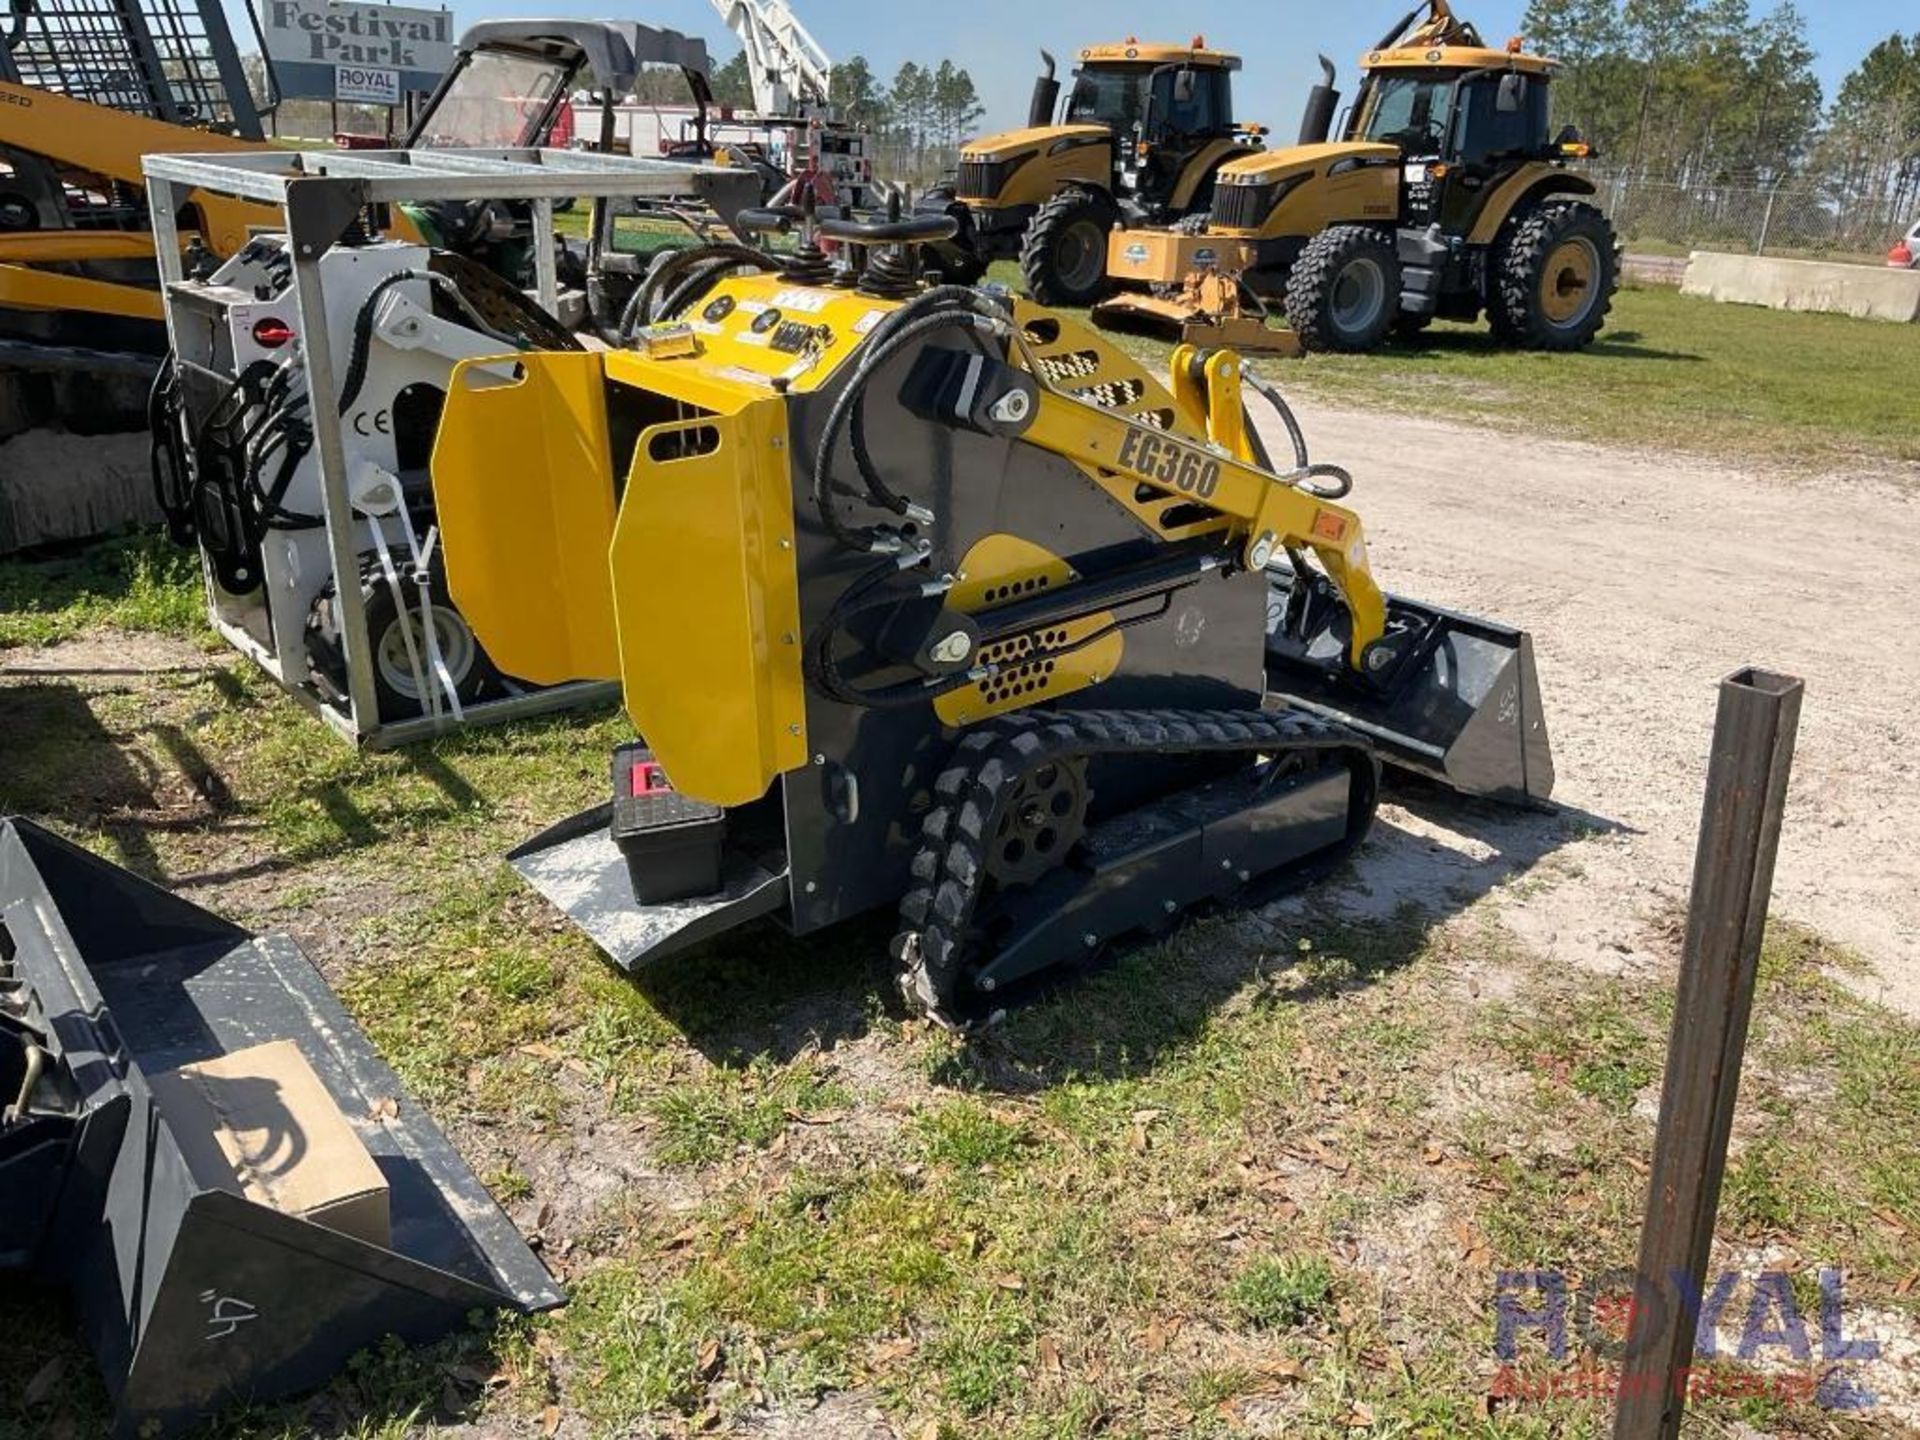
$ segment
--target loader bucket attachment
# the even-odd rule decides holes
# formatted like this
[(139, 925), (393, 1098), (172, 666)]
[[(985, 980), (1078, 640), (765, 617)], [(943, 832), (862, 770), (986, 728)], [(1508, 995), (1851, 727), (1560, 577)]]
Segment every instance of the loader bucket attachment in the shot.
[[(266, 1401), (322, 1384), (355, 1354), (390, 1335), (421, 1344), (465, 1327), (475, 1310), (551, 1308), (564, 1296), (477, 1179), (376, 1053), (300, 950), (283, 937), (257, 937), (22, 820), (0, 819), (0, 1139), (0, 1263), (69, 1289), (116, 1406), (115, 1435), (166, 1436), (231, 1403)], [(261, 1196), (262, 1172), (236, 1170), (210, 1184), (199, 1114), (182, 1100), (182, 1066), (233, 1068), (261, 1047), (277, 1055), (313, 1092), (305, 1109), (269, 1082), (238, 1080), (278, 1146), (270, 1163), (282, 1177), (323, 1155), (322, 1120), (352, 1140), (363, 1177), (359, 1200), (384, 1196), (385, 1216), (350, 1226), (315, 1209), (300, 1214)]]
[(1290, 573), (1272, 572), (1266, 661), (1269, 699), (1312, 711), (1368, 735), (1386, 763), (1427, 776), (1461, 793), (1521, 804), (1546, 801), (1555, 776), (1530, 637), (1524, 630), (1388, 595), (1389, 634), (1405, 640), (1399, 663), (1376, 682), (1362, 679), (1346, 666), (1345, 610), (1331, 601), (1322, 576), (1304, 584)]

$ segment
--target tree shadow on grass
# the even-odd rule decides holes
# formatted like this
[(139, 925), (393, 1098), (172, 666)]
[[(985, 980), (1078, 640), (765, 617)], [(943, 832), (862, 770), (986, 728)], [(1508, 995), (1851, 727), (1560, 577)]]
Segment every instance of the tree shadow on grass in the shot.
[[(104, 836), (116, 861), (145, 879), (177, 888), (205, 889), (369, 849), (424, 824), (454, 821), (485, 808), (488, 799), (466, 775), (466, 761), (501, 743), (497, 732), (460, 732), (441, 740), (296, 778), (255, 773), (249, 790), (235, 779), (249, 774), (245, 746), (272, 743), (272, 726), (300, 726), (299, 743), (349, 752), (323, 724), (232, 664), (190, 669), (8, 671), (0, 688), (0, 811), (19, 812), (69, 833)], [(156, 841), (164, 834), (219, 842), (220, 863), (208, 868), (169, 868)], [(214, 714), (253, 714), (240, 755), (208, 750), (202, 731)], [(276, 830), (275, 807), (299, 807), (297, 841)], [(408, 774), (424, 779), (434, 794), (393, 802)], [(523, 728), (567, 724), (567, 716), (520, 722)], [(128, 696), (140, 701), (137, 717), (115, 720), (129, 712)], [(239, 841), (247, 853), (233, 860), (229, 841)]]

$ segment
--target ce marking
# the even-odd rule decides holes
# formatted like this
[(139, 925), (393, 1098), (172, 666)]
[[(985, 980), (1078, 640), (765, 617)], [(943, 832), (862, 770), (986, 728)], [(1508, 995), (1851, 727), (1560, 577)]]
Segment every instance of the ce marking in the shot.
[(382, 409), (375, 411), (357, 411), (351, 421), (354, 432), (361, 437), (370, 438), (375, 434), (386, 436), (391, 434), (391, 416), (389, 410)]

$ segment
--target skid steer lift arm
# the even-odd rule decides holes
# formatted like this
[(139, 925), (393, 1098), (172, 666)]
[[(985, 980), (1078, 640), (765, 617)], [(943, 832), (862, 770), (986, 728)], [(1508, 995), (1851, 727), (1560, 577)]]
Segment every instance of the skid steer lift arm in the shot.
[[(186, 128), (0, 79), (0, 151), (24, 152), (64, 172), (75, 172), (143, 191), (141, 157), (148, 153), (188, 150), (210, 153), (263, 150), (265, 143)], [(148, 231), (36, 229), (0, 234), (0, 305), (39, 310), (74, 310), (156, 321), (162, 318), (160, 297), (150, 287), (37, 268), (85, 262), (138, 260), (152, 256), (152, 240)], [(245, 243), (250, 228), (272, 225), (275, 213), (252, 203), (197, 194), (182, 229), (221, 256), (232, 253)]]
[(1317, 490), (1312, 466), (1275, 474), (1258, 460), (1242, 390), (1243, 364), (1237, 353), (1177, 347), (1169, 367), (1175, 402), (1206, 427), (1204, 443), (1165, 431), (1072, 394), (1044, 377), (1029, 351), (1020, 349), (1020, 358), (1040, 379), (1040, 399), (1024, 439), (1067, 458), (1107, 489), (1143, 486), (1161, 494), (1185, 498), (1223, 517), (1222, 542), (1237, 549), (1238, 563), (1258, 572), (1287, 553), (1312, 552), (1338, 588), (1352, 619), (1348, 653), (1353, 670), (1363, 673), (1384, 668), (1385, 601), (1370, 572), (1361, 519)]

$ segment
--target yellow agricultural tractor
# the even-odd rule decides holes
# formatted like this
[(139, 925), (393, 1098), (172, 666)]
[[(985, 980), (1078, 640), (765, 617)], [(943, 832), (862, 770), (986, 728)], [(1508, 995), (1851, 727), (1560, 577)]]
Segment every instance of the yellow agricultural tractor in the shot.
[(1170, 227), (1134, 226), (1111, 234), (1106, 269), (1133, 293), (1114, 298), (1095, 316), (1100, 322), (1208, 320), (1191, 301), (1193, 274), (1216, 270), (1262, 304), (1279, 303), (1299, 341), (1310, 349), (1354, 352), (1372, 349), (1391, 332), (1414, 333), (1435, 318), (1472, 320), (1484, 313), (1499, 340), (1531, 348), (1571, 351), (1589, 343), (1604, 324), (1618, 280), (1618, 246), (1608, 217), (1585, 199), (1596, 187), (1567, 164), (1590, 153), (1575, 130), (1549, 131), (1548, 88), (1556, 64), (1512, 42), (1493, 50), (1441, 0), (1430, 1), (1404, 18), (1362, 61), (1363, 81), (1340, 140), (1328, 140), (1339, 101), (1331, 62), (1310, 98), (1298, 145), (1231, 159), (1217, 174), (1209, 217)]
[(1224, 163), (1259, 152), (1261, 129), (1234, 122), (1230, 80), (1241, 60), (1195, 36), (1188, 45), (1142, 43), (1135, 39), (1083, 48), (1065, 109), (1055, 124), (1060, 88), (1053, 57), (1042, 51), (1045, 71), (1036, 81), (1027, 127), (966, 142), (955, 177), (922, 195), (919, 211), (950, 215), (958, 225), (954, 238), (934, 248), (933, 261), (952, 282), (973, 283), (993, 260), (1018, 257), (1030, 294), (1043, 304), (1088, 305), (1106, 293), (1107, 235), (1118, 225), (1159, 225), (1208, 210), (1216, 177)]

